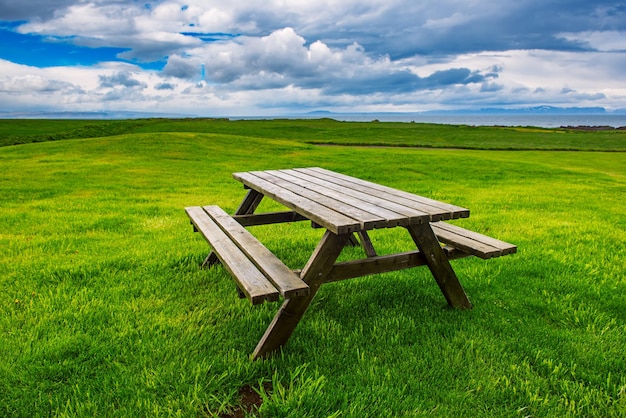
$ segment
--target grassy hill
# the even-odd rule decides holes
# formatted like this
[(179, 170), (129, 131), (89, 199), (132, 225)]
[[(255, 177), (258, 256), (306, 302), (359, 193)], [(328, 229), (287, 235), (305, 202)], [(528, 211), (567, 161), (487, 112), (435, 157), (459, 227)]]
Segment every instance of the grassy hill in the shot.
[[(0, 414), (4, 416), (229, 416), (242, 411), (242, 393), (257, 393), (262, 402), (257, 416), (558, 416), (621, 417), (626, 415), (626, 278), (623, 267), (626, 256), (626, 160), (621, 152), (596, 152), (625, 149), (624, 137), (601, 132), (583, 133), (531, 129), (477, 128), (412, 124), (343, 123), (330, 121), (148, 121), (15, 121), (15, 131), (3, 124), (1, 130), (29, 142), (49, 134), (54, 141), (0, 147), (0, 302)], [(215, 203), (231, 213), (245, 194), (241, 184), (231, 178), (232, 171), (320, 166), (469, 208), (472, 216), (455, 223), (518, 245), (518, 254), (488, 261), (472, 258), (452, 262), (475, 308), (470, 311), (450, 310), (428, 270), (421, 268), (324, 285), (281, 355), (254, 363), (247, 359), (278, 305), (251, 306), (237, 297), (233, 282), (221, 267), (198, 269), (209, 248), (193, 230), (183, 210), (184, 206)], [(292, 268), (302, 268), (322, 232), (305, 223), (253, 227), (252, 232)], [(399, 231), (377, 231), (371, 236), (380, 253), (408, 247), (411, 238)], [(444, 148), (358, 147), (354, 144), (412, 145)], [(482, 134), (492, 150), (474, 149)], [(269, 200), (259, 210), (277, 209)], [(360, 254), (357, 248), (346, 250), (346, 257)], [(527, 150), (502, 151), (511, 145)], [(347, 144), (329, 147), (312, 143)], [(572, 146), (578, 151), (554, 151)]]

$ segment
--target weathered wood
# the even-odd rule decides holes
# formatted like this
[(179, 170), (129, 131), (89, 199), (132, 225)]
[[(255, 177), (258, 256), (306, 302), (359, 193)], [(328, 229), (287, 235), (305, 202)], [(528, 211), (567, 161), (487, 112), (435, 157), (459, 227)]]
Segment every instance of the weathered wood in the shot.
[[(261, 202), (264, 196), (260, 193), (255, 190), (249, 190), (243, 200), (239, 207), (235, 213), (241, 215), (248, 214), (252, 214), (256, 209)], [(209, 267), (217, 263), (217, 256), (211, 251), (202, 264), (203, 268)]]
[(366, 231), (359, 231), (358, 233), (361, 243), (362, 246), (368, 257), (373, 257), (377, 256), (377, 254), (369, 235)]
[[(414, 251), (389, 255), (369, 257), (364, 259), (347, 261), (347, 262), (336, 263), (327, 277), (326, 282), (332, 282), (345, 280), (359, 277), (396, 271), (416, 267), (427, 265), (425, 256), (418, 250)], [(449, 260), (469, 257), (470, 255), (454, 248), (449, 248), (444, 250)]]
[(244, 292), (252, 304), (262, 303), (264, 301), (275, 301), (279, 299), (279, 292), (274, 286), (258, 269), (231, 239), (200, 207), (190, 207), (185, 210), (196, 227), (209, 243), (224, 267), (228, 270), (240, 289)]
[(417, 247), (424, 256), (426, 263), (450, 306), (457, 308), (470, 309), (472, 305), (467, 296), (450, 264), (449, 260), (429, 224), (422, 224), (418, 225), (412, 225), (407, 228)]
[(476, 232), (472, 231), (450, 224), (442, 222), (431, 224), (432, 228), (439, 241), (452, 246), (470, 254), (485, 259), (516, 253), (517, 249), (516, 246)]
[(308, 286), (281, 261), (234, 219), (217, 206), (205, 206), (204, 210), (223, 230), (228, 236), (247, 257), (279, 291), (284, 298), (292, 298), (306, 295), (309, 291)]
[(337, 234), (360, 231), (361, 226), (359, 221), (351, 218), (320, 204), (283, 188), (259, 177), (250, 171), (245, 173), (234, 173), (233, 177), (241, 182), (271, 198), (306, 217), (312, 221)]
[(365, 210), (347, 203), (342, 198), (330, 197), (278, 177), (274, 176), (268, 172), (255, 172), (254, 174), (267, 181), (282, 188), (310, 201), (321, 205), (334, 211), (357, 221), (359, 225), (359, 229), (371, 229), (377, 227), (397, 226), (397, 222), (389, 225), (387, 220), (368, 212)]
[[(345, 183), (337, 180), (331, 177), (326, 177), (321, 173), (317, 173), (311, 169), (304, 168), (300, 169), (287, 170), (291, 176), (300, 178), (311, 184), (327, 190), (332, 190), (346, 196), (350, 196), (368, 204), (374, 205), (403, 215), (407, 220), (407, 224), (421, 223), (429, 221), (429, 215), (423, 212), (401, 204), (389, 198), (386, 194), (370, 194), (370, 189), (365, 187), (354, 188), (354, 184)], [(329, 181), (328, 178), (335, 181)]]
[[(357, 190), (386, 199), (428, 214), (430, 215), (430, 220), (435, 221), (462, 218), (468, 217), (470, 213), (468, 209), (435, 200), (371, 182), (316, 167), (307, 169), (309, 173), (313, 172), (321, 178), (343, 185), (352, 189)], [(302, 171), (305, 169), (297, 169), (297, 171)]]
[(346, 245), (352, 247), (356, 247), (360, 245), (360, 243), (356, 235), (355, 234), (351, 234), (349, 239)]
[(308, 220), (307, 218), (292, 211), (287, 211), (283, 212), (272, 212), (257, 214), (233, 215), (234, 219), (243, 226), (251, 226), (293, 222), (304, 221)]
[[(368, 218), (375, 220), (371, 227), (366, 227), (366, 229), (398, 226), (404, 226), (409, 224), (410, 217), (398, 212), (395, 212), (384, 207), (380, 199), (364, 198), (368, 195), (361, 194), (356, 196), (347, 190), (335, 190), (330, 183), (321, 181), (315, 181), (315, 178), (308, 178), (293, 170), (273, 170), (264, 172), (264, 173), (281, 179), (290, 184), (296, 185), (303, 194), (317, 201), (324, 202), (333, 201), (333, 207), (346, 214), (352, 213), (356, 209), (355, 215), (349, 215), (366, 223)], [(419, 212), (420, 218), (426, 215)]]
[(253, 189), (249, 189), (247, 193), (239, 207), (235, 212), (235, 215), (245, 215), (252, 214), (260, 204), (264, 196), (264, 195)]
[[(202, 268), (209, 268), (216, 264), (217, 263), (219, 263), (219, 259), (212, 249), (201, 265)], [(196, 230), (195, 232), (200, 232)]]
[(348, 240), (351, 233), (337, 235), (327, 230), (307, 263), (301, 274), (302, 279), (310, 286), (310, 295), (298, 298), (286, 300), (282, 305), (264, 334), (251, 356), (254, 359), (262, 358), (274, 352), (284, 345), (288, 340), (316, 294)]

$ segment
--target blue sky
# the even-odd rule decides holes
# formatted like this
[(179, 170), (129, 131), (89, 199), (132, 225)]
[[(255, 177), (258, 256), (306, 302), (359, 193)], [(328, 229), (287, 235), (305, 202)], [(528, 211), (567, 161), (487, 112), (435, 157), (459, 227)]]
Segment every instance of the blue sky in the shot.
[(626, 1), (586, 0), (480, 0), (241, 0), (139, 1), (116, 0), (0, 0), (0, 112), (71, 111), (124, 111), (170, 113), (204, 116), (268, 116), (324, 109), (339, 112), (415, 112), (435, 110), (526, 107), (544, 105), (567, 107), (603, 107), (610, 111), (626, 107)]

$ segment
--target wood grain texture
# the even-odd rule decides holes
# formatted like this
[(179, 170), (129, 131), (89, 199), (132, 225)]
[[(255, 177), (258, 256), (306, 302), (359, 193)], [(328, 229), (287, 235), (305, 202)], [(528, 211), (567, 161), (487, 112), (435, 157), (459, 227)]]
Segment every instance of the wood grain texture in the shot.
[(203, 209), (219, 226), (223, 231), (247, 257), (267, 279), (271, 282), (284, 298), (291, 298), (306, 295), (309, 291), (308, 286), (290, 269), (250, 233), (229, 215), (217, 206), (205, 206)]
[(258, 304), (266, 301), (277, 301), (279, 298), (279, 292), (274, 286), (252, 262), (248, 257), (216, 223), (206, 213), (201, 207), (188, 207), (186, 211), (191, 220), (198, 230), (204, 237), (214, 250), (213, 253), (218, 257), (222, 264), (230, 273), (233, 278), (237, 283), (239, 288), (243, 291), (252, 304)]
[(431, 225), (432, 228), (439, 241), (452, 246), (477, 257), (485, 259), (516, 253), (517, 249), (515, 245), (472, 231), (444, 222), (438, 222)]

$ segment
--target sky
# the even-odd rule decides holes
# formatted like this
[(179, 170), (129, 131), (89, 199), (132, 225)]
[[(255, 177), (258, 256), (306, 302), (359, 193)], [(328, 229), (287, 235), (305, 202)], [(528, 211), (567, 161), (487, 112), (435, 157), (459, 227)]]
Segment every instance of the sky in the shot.
[(604, 107), (608, 112), (626, 108), (626, 1), (604, 0), (192, 0), (182, 1), (90, 0), (0, 0), (0, 112), (93, 112), (120, 111), (207, 116), (274, 116), (323, 110), (337, 112), (413, 112), (545, 106), (566, 107)]

